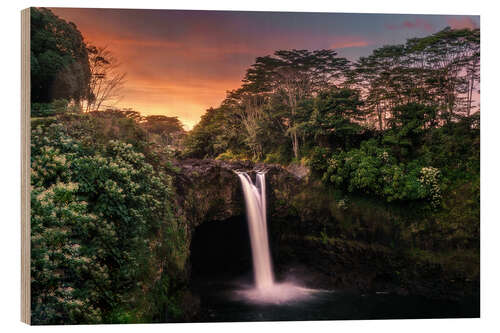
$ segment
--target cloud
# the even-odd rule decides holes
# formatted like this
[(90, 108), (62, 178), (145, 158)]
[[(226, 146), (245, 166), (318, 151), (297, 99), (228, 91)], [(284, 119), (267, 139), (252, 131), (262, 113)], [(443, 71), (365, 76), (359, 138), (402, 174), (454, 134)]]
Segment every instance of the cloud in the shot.
[(342, 38), (336, 41), (334, 41), (330, 48), (335, 49), (340, 49), (356, 47), (364, 47), (370, 45), (371, 43), (363, 39), (361, 39), (357, 37), (351, 38), (353, 37), (345, 37), (347, 38)]
[(399, 24), (386, 24), (386, 27), (390, 30), (403, 30), (407, 29), (414, 30), (423, 30), (427, 32), (431, 32), (434, 30), (434, 26), (429, 22), (425, 20), (420, 18), (416, 18), (415, 20), (406, 20)]
[(466, 29), (464, 28), (474, 29), (478, 28), (478, 24), (477, 23), (473, 21), (471, 17), (447, 17), (446, 22), (451, 28), (456, 29)]

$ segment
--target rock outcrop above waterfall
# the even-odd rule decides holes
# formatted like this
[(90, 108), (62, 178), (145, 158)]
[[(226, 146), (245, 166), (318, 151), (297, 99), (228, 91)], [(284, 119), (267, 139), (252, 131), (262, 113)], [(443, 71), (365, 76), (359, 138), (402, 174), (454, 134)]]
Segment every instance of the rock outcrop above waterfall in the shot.
[(278, 207), (276, 199), (286, 203), (287, 197), (282, 194), (297, 193), (304, 184), (303, 180), (279, 165), (273, 164), (261, 164), (248, 161), (234, 162), (206, 159), (187, 159), (173, 163), (179, 172), (174, 179), (174, 184), (177, 190), (179, 205), (182, 209), (191, 227), (195, 227), (203, 221), (211, 221), (224, 220), (236, 216), (243, 216), (245, 207), (239, 178), (238, 178), (235, 171), (245, 171), (251, 174), (260, 170), (267, 170), (266, 178), (268, 186), (268, 203), (273, 208)]

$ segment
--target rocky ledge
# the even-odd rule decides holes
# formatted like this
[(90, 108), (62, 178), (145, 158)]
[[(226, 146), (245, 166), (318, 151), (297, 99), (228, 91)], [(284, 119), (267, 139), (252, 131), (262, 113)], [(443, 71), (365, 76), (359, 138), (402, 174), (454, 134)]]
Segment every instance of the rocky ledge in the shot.
[(204, 221), (223, 220), (236, 216), (243, 216), (245, 207), (240, 182), (235, 171), (245, 171), (251, 175), (259, 171), (266, 170), (266, 180), (268, 188), (268, 203), (273, 210), (277, 199), (274, 189), (281, 193), (297, 193), (304, 184), (303, 178), (276, 164), (270, 164), (254, 163), (250, 161), (244, 161), (232, 162), (208, 159), (187, 159), (174, 162), (174, 166), (179, 170), (174, 180), (174, 185), (177, 191), (179, 203), (190, 226), (195, 227)]

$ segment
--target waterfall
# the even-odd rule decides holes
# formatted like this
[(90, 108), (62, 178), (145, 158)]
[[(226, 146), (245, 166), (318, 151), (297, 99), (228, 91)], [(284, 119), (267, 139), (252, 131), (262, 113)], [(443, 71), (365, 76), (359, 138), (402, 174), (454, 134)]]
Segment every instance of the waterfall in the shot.
[(268, 289), (273, 287), (274, 283), (267, 228), (266, 199), (266, 194), (265, 173), (259, 172), (256, 176), (255, 185), (248, 174), (244, 172), (239, 172), (238, 175), (241, 181), (245, 200), (248, 225), (251, 243), (252, 254), (255, 282), (257, 289)]
[(258, 172), (256, 176), (255, 185), (247, 172), (236, 172), (242, 185), (244, 195), (251, 245), (255, 282), (255, 286), (236, 291), (236, 295), (246, 301), (254, 303), (279, 304), (306, 300), (319, 290), (308, 289), (295, 284), (295, 281), (275, 283), (274, 279), (270, 253), (267, 227), (266, 200), (266, 193), (265, 172)]

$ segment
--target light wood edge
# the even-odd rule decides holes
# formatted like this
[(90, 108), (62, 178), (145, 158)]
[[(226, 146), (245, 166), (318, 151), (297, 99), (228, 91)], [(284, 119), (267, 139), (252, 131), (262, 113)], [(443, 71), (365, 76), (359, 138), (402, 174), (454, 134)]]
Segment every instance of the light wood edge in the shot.
[(31, 260), (30, 213), (30, 173), (31, 169), (30, 162), (30, 136), (31, 138), (30, 103), (31, 98), (30, 89), (30, 7), (21, 11), (21, 95), (22, 99), (21, 104), (21, 321), (27, 324), (31, 324), (31, 275), (30, 264)]

